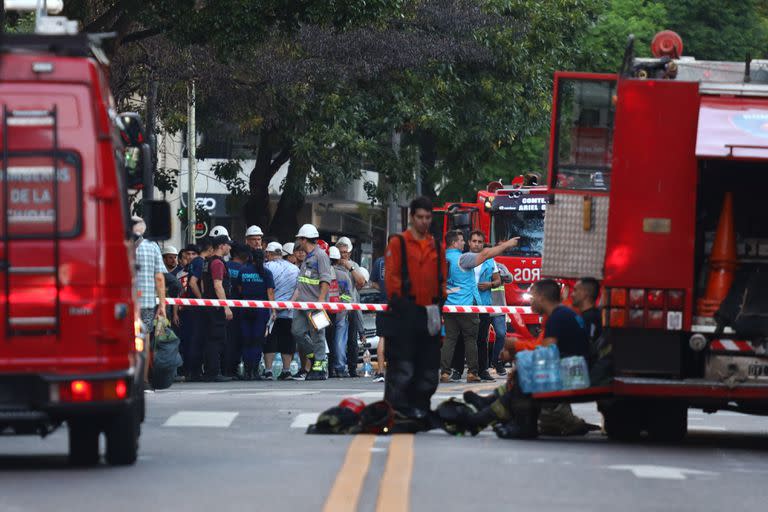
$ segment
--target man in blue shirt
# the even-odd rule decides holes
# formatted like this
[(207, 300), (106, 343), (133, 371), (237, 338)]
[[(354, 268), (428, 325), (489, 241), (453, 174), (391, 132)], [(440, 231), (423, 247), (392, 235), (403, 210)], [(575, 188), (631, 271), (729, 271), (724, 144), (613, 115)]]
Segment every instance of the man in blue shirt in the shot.
[[(278, 310), (275, 315), (274, 325), (271, 332), (268, 336), (264, 354), (265, 366), (271, 368), (277, 351), (281, 353), (283, 369), (277, 380), (293, 380), (293, 376), (290, 371), (290, 366), (297, 347), (291, 331), (291, 326), (293, 314), (293, 310)], [(275, 289), (275, 301), (289, 301), (293, 295), (295, 291), (299, 274), (299, 270), (297, 266), (282, 258), (283, 246), (276, 242), (272, 242), (268, 244), (265, 254), (267, 261), (264, 267), (272, 273)]]
[[(237, 370), (241, 359), (242, 345), (242, 339), (239, 320), (242, 312), (239, 308), (233, 308), (233, 320), (227, 323), (227, 337), (225, 343), (223, 372), (225, 376), (236, 378), (237, 374)], [(235, 242), (230, 252), (231, 259), (226, 263), (226, 267), (229, 273), (230, 279), (234, 282), (238, 281), (241, 270), (248, 262), (250, 254), (248, 247), (242, 244)], [(233, 287), (229, 299), (241, 299), (238, 288)]]
[[(462, 254), (461, 250), (464, 246), (464, 236), (459, 230), (446, 233), (446, 259), (448, 263), (447, 294), (446, 305), (479, 305), (482, 301), (475, 277), (474, 268), (497, 256), (518, 243), (518, 237), (492, 248), (487, 248), (477, 253)], [(441, 352), (441, 382), (449, 382), (458, 380), (451, 374), (452, 359), (459, 335), (463, 336), (468, 369), (467, 383), (480, 382), (477, 343), (479, 323), (479, 315), (462, 313), (444, 313), (445, 339)]]
[[(261, 380), (258, 371), (258, 366), (261, 359), (266, 340), (267, 328), (271, 313), (269, 309), (246, 308), (240, 314), (239, 322), (243, 344), (244, 380)], [(233, 280), (235, 288), (243, 300), (274, 300), (274, 282), (272, 274), (264, 265), (264, 253), (260, 249), (252, 252), (253, 261), (242, 266), (237, 278)], [(272, 380), (271, 366), (265, 369), (265, 378)]]

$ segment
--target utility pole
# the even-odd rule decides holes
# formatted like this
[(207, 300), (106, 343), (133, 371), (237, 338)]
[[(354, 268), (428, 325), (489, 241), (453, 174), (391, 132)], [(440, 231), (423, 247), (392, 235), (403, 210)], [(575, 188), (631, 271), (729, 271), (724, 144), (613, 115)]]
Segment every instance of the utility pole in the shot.
[(195, 125), (196, 103), (196, 93), (194, 80), (191, 80), (188, 87), (188, 114), (187, 137), (188, 169), (188, 185), (187, 208), (188, 219), (187, 226), (187, 241), (191, 244), (195, 244), (196, 218), (196, 194), (195, 190), (196, 174), (196, 129)]
[[(400, 232), (400, 208), (398, 200), (398, 192), (396, 186), (391, 186), (389, 192), (388, 219), (388, 234), (391, 234)], [(401, 134), (397, 130), (393, 129), (391, 142), (393, 152), (398, 159), (399, 159), (401, 139)]]
[(422, 178), (420, 156), (419, 146), (416, 144), (414, 145), (415, 169), (415, 195), (418, 197), (422, 196)]

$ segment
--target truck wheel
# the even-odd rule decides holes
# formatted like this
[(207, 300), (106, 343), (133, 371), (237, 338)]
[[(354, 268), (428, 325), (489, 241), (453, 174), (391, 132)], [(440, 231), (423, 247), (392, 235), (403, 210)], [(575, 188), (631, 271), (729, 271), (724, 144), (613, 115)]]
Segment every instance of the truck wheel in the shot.
[(69, 460), (72, 465), (79, 466), (92, 466), (98, 464), (99, 460), (99, 440), (100, 430), (97, 425), (93, 425), (93, 421), (83, 420), (74, 421), (70, 420), (68, 423), (69, 445)]
[(656, 404), (653, 408), (647, 419), (647, 428), (649, 436), (655, 441), (664, 442), (678, 442), (685, 438), (687, 434), (687, 407), (683, 404)]
[(604, 417), (604, 428), (609, 439), (620, 441), (635, 441), (639, 439), (642, 428), (642, 417), (640, 404), (636, 404), (630, 401), (617, 401), (601, 409)]
[(109, 423), (106, 432), (107, 447), (106, 456), (107, 462), (112, 465), (130, 465), (134, 464), (137, 458), (139, 430), (139, 423), (140, 413), (136, 405), (114, 416)]

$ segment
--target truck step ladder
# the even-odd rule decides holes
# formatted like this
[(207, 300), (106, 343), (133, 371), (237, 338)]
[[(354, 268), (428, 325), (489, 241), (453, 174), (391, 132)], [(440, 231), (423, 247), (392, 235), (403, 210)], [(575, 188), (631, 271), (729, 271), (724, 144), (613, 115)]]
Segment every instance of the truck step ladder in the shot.
[[(11, 110), (3, 104), (2, 139), (2, 193), (4, 210), (3, 214), (2, 231), (3, 254), (0, 260), (0, 271), (3, 275), (5, 299), (4, 303), (5, 337), (9, 342), (12, 337), (19, 336), (58, 335), (60, 330), (60, 318), (61, 287), (59, 271), (60, 256), (59, 201), (59, 168), (58, 113), (55, 104), (51, 110)], [(15, 173), (20, 173), (24, 171), (10, 166), (10, 159), (15, 156), (27, 155), (27, 153), (14, 152), (9, 146), (9, 130), (46, 129), (50, 129), (52, 145), (49, 151), (43, 150), (40, 154), (50, 157), (52, 162), (50, 167), (52, 198), (52, 216), (38, 216), (33, 221), (38, 225), (51, 225), (50, 232), (39, 234), (35, 241), (51, 241), (51, 256), (49, 265), (26, 266), (18, 254), (14, 255), (12, 248), (13, 243), (21, 239), (30, 239), (25, 234), (14, 230), (14, 225), (31, 219), (16, 218), (11, 207), (11, 184)], [(11, 299), (15, 278), (21, 276), (51, 276), (55, 285), (50, 307), (45, 307), (37, 312), (37, 316), (25, 315), (14, 315), (14, 309)]]

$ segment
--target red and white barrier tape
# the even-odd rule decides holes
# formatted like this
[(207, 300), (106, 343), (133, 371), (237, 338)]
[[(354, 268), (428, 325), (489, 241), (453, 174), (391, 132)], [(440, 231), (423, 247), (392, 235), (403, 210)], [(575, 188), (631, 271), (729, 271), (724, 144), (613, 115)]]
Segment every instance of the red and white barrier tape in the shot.
[[(387, 304), (350, 303), (307, 302), (281, 301), (239, 300), (229, 300), (185, 298), (166, 298), (167, 305), (215, 307), (230, 306), (228, 307), (243, 308), (284, 309), (295, 310), (318, 310), (322, 309), (335, 312), (344, 310), (377, 311), (387, 311)], [(506, 313), (532, 314), (531, 307), (505, 306), (465, 306), (447, 305), (443, 307), (443, 313), (495, 313), (499, 314)]]

